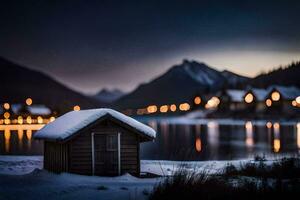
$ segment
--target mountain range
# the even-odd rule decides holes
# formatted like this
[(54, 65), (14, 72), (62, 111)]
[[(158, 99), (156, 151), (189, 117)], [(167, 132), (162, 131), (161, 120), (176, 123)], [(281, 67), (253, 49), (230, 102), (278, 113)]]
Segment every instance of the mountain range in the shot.
[(105, 89), (105, 88), (101, 90), (96, 94), (91, 97), (101, 102), (107, 103), (111, 103), (117, 100), (122, 97), (122, 96), (126, 94), (125, 93), (118, 89), (112, 89), (114, 90)]
[(193, 96), (213, 93), (222, 89), (231, 88), (245, 88), (249, 86), (260, 87), (264, 88), (274, 84), (285, 85), (287, 86), (292, 85), (300, 87), (300, 81), (299, 77), (300, 71), (300, 62), (293, 63), (285, 68), (280, 68), (264, 74), (259, 75), (254, 78), (250, 78), (236, 74), (227, 70), (220, 71), (203, 63), (194, 61), (184, 60), (181, 64), (175, 65), (163, 74), (148, 82), (140, 85), (130, 93), (126, 94), (119, 90), (110, 90), (104, 89), (93, 96), (86, 96), (65, 86), (51, 77), (45, 74), (17, 64), (0, 57), (0, 66), (2, 74), (0, 81), (1, 88), (0, 103), (8, 102), (15, 103), (24, 102), (27, 97), (31, 97), (36, 104), (44, 104), (59, 112), (65, 112), (71, 110), (73, 106), (79, 104), (81, 108), (112, 107), (119, 109), (134, 108), (141, 108), (153, 104), (161, 105), (174, 103), (176, 104), (188, 101), (193, 102)]
[(155, 104), (161, 105), (162, 104), (181, 103), (185, 101), (188, 101), (196, 95), (215, 92), (226, 87), (236, 87), (250, 80), (248, 77), (241, 76), (229, 71), (219, 71), (203, 63), (199, 63), (195, 61), (184, 60), (181, 64), (171, 67), (167, 72), (156, 78), (148, 83), (142, 84), (132, 92), (122, 97), (115, 102), (114, 105), (119, 108), (140, 108), (148, 105)]
[(72, 110), (74, 105), (79, 105), (83, 108), (89, 108), (98, 107), (104, 105), (103, 103), (90, 98), (70, 89), (49, 76), (43, 73), (33, 70), (10, 61), (6, 59), (0, 57), (0, 67), (2, 76), (0, 80), (1, 89), (0, 98), (1, 103), (7, 102), (12, 103), (16, 103), (25, 102), (25, 99), (28, 97), (32, 98), (34, 104), (44, 104), (56, 111), (63, 113), (67, 111)]

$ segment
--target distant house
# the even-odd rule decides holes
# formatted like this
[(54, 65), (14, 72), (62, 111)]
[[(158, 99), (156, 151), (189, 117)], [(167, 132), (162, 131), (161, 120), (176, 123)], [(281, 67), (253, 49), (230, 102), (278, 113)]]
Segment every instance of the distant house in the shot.
[(253, 88), (246, 90), (246, 91), (243, 97), (243, 98), (245, 102), (247, 107), (256, 111), (256, 112), (260, 112), (265, 111), (267, 106), (266, 105), (266, 98), (268, 94), (269, 90), (270, 89), (264, 89)]
[(44, 169), (54, 172), (67, 172), (88, 175), (119, 175), (125, 173), (129, 173), (136, 175), (140, 175), (140, 152), (139, 143), (153, 140), (156, 134), (153, 129), (125, 115), (110, 109), (92, 109), (90, 110), (72, 111), (60, 117), (37, 132), (34, 137), (38, 139), (44, 140)]
[(236, 111), (240, 111), (244, 109), (245, 109), (244, 96), (245, 92), (244, 90), (228, 89), (223, 91), (218, 95), (221, 100), (220, 107), (220, 109), (227, 110)]
[(296, 98), (300, 96), (300, 89), (296, 87), (292, 86), (286, 87), (288, 86), (279, 86), (275, 85), (277, 86), (271, 86), (269, 91), (266, 97), (266, 101), (270, 102), (268, 106), (269, 111), (273, 112), (292, 113), (300, 109), (297, 109), (292, 105)]

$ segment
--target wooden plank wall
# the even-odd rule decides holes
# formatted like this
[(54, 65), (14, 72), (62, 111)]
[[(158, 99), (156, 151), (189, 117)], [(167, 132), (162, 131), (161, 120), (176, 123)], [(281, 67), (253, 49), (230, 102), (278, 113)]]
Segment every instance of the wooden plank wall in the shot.
[(69, 165), (68, 154), (69, 156), (68, 145), (69, 144), (65, 143), (45, 142), (44, 147), (44, 168), (50, 171), (58, 173), (63, 172), (68, 172)]
[(91, 132), (113, 133), (121, 132), (121, 174), (128, 173), (139, 177), (140, 171), (139, 146), (139, 137), (137, 134), (133, 133), (128, 130), (109, 120), (106, 120), (92, 128), (88, 129), (76, 136), (65, 144), (62, 144), (50, 142), (45, 142), (45, 151), (44, 168), (50, 171), (56, 172), (60, 172), (67, 171), (73, 173), (88, 175), (92, 175), (92, 155)]

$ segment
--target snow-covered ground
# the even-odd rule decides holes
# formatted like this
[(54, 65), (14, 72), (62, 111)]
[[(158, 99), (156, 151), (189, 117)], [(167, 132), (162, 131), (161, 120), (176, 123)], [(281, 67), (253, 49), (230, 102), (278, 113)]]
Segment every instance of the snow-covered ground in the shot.
[(0, 200), (21, 199), (41, 199), (45, 200), (52, 199), (99, 199), (103, 200), (108, 199), (128, 200), (133, 199), (147, 199), (155, 184), (159, 182), (162, 178), (137, 178), (127, 174), (117, 177), (107, 177), (85, 176), (65, 173), (59, 174), (50, 173), (44, 170), (41, 170), (43, 166), (43, 156), (0, 156)]
[[(174, 172), (183, 167), (188, 170), (192, 170), (201, 171), (205, 170), (209, 173), (216, 173), (223, 169), (229, 162), (235, 165), (239, 165), (242, 163), (250, 161), (248, 160), (222, 161), (176, 161), (154, 160), (141, 160), (141, 173), (149, 173), (164, 176), (172, 175)], [(43, 169), (43, 156), (0, 156), (0, 174), (13, 175), (21, 175), (28, 174), (36, 169)]]
[[(86, 176), (65, 173), (59, 174), (55, 174), (42, 170), (43, 166), (43, 156), (0, 156), (0, 200), (19, 199), (41, 199), (45, 200), (52, 199), (116, 199), (120, 200), (127, 199), (147, 199), (154, 186), (165, 178), (137, 178), (127, 174), (117, 177), (108, 177)], [(176, 161), (163, 161), (143, 160), (141, 163), (141, 171), (162, 175), (172, 175), (178, 169), (183, 167), (187, 170), (205, 171), (212, 174), (220, 172), (229, 163), (239, 167), (243, 163), (251, 161), (249, 160), (221, 161), (180, 162)], [(266, 163), (272, 163), (271, 160)]]

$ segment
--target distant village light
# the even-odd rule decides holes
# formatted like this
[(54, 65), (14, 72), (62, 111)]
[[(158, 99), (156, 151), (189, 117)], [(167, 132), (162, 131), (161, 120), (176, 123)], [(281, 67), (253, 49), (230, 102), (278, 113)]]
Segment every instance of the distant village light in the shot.
[(268, 129), (272, 128), (272, 123), (271, 122), (267, 122), (266, 126), (268, 127), (266, 128), (270, 128)]
[(4, 103), (3, 105), (4, 109), (9, 110), (10, 108), (10, 104), (8, 103)]
[(44, 123), (43, 122), (43, 118), (40, 116), (37, 117), (37, 122), (40, 124)]
[(27, 98), (25, 102), (27, 103), (25, 104), (29, 106), (32, 105), (33, 102), (31, 98)]
[(276, 91), (274, 91), (271, 95), (271, 99), (274, 101), (279, 101), (280, 99), (280, 93)]
[(173, 112), (175, 112), (177, 109), (176, 105), (174, 104), (173, 103), (170, 107), (170, 110)]
[(274, 125), (274, 129), (279, 129), (280, 128), (280, 124), (276, 122), (277, 123), (274, 123), (273, 127)]
[(248, 103), (252, 103), (254, 99), (253, 95), (250, 93), (248, 93), (245, 97), (245, 102)]
[(166, 105), (164, 105), (160, 107), (160, 112), (162, 113), (166, 113), (168, 110), (168, 106)]
[(80, 111), (80, 109), (81, 109), (79, 105), (75, 105), (73, 108), (74, 111)]
[(295, 100), (297, 104), (300, 104), (300, 96), (298, 96)]
[(52, 122), (55, 120), (55, 116), (54, 118), (53, 116), (49, 118), (49, 121)]
[(9, 112), (5, 112), (4, 114), (4, 118), (7, 119), (10, 117), (10, 113)]
[(29, 124), (33, 123), (32, 122), (32, 120), (31, 116), (29, 116), (26, 118), (26, 122)]
[(297, 105), (297, 101), (295, 100), (292, 101), (292, 106), (296, 107)]
[(265, 102), (268, 107), (272, 106), (272, 100), (271, 99), (267, 99), (266, 102)]
[(4, 124), (8, 125), (9, 123), (10, 125), (10, 119), (4, 119)]
[(198, 95), (196, 98), (195, 96), (194, 102), (197, 106), (198, 105), (201, 103), (201, 99)]
[(153, 113), (157, 112), (157, 106), (155, 105), (151, 105), (147, 107), (147, 112), (149, 113)]
[(190, 109), (190, 105), (187, 103), (183, 103), (179, 105), (179, 109), (182, 111), (188, 111)]
[(19, 124), (23, 124), (23, 117), (22, 116), (18, 116), (18, 121), (17, 119), (18, 123)]

